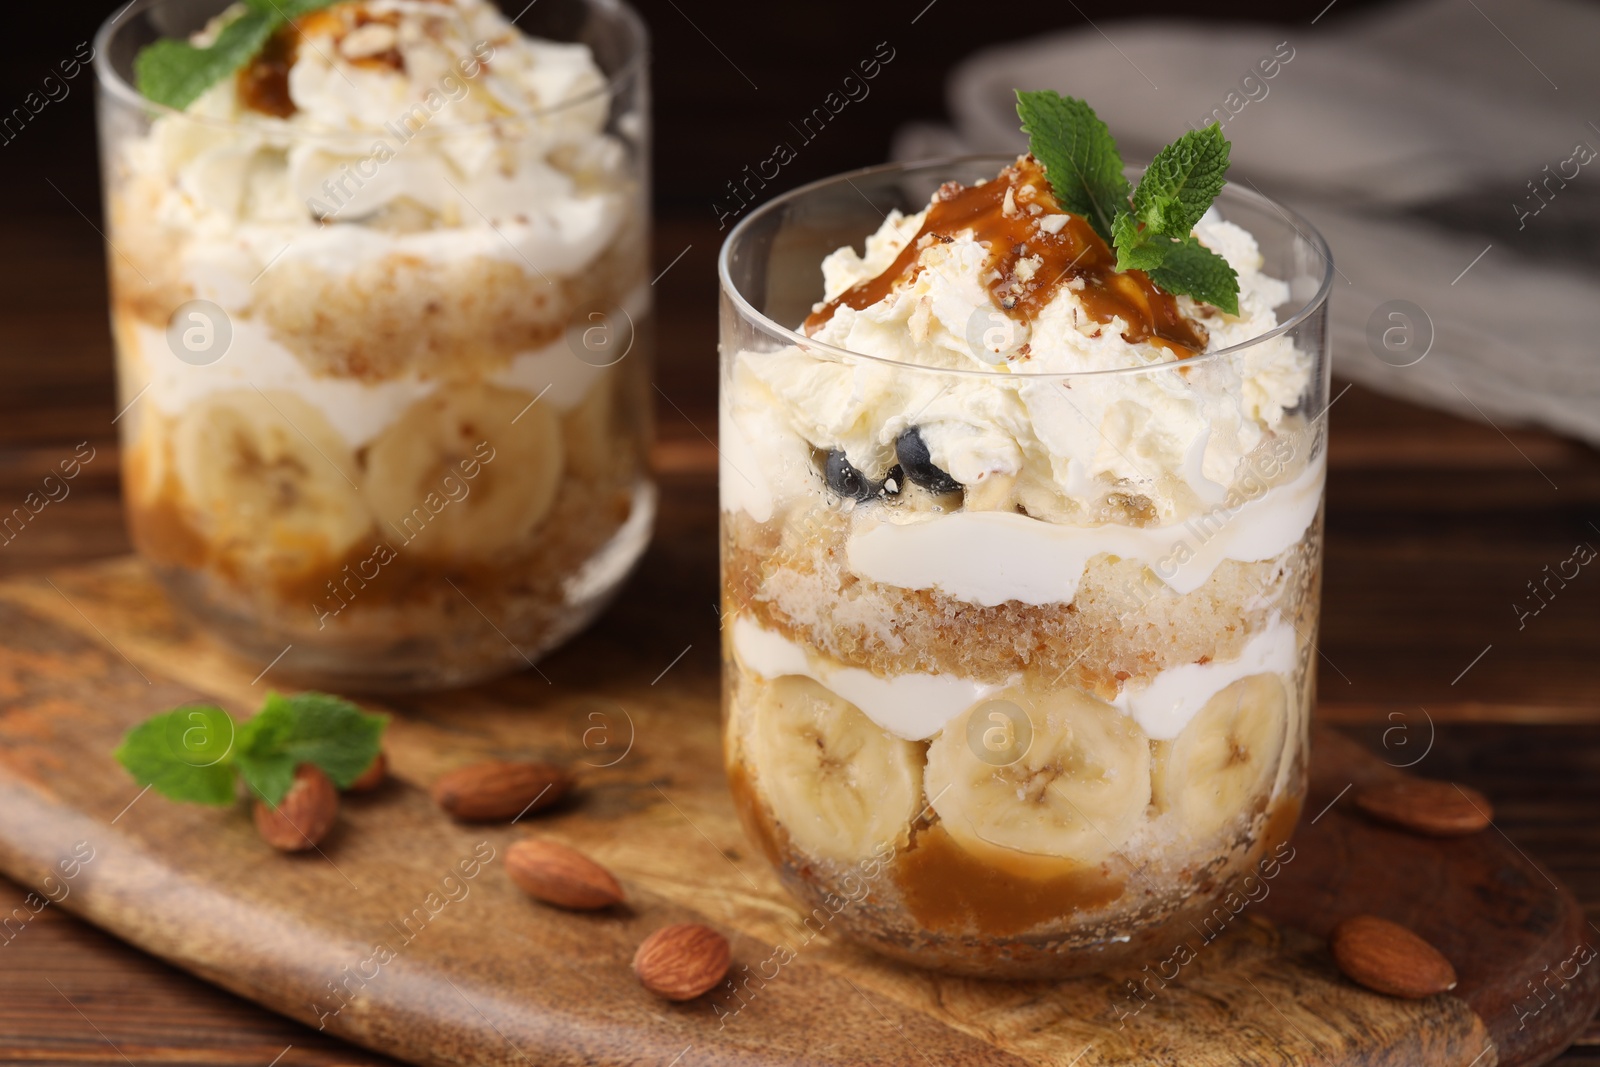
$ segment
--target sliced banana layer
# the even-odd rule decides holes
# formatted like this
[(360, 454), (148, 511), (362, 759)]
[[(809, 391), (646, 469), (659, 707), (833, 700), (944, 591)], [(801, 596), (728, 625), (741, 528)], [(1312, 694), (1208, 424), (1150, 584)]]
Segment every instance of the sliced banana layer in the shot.
[(1287, 720), (1287, 700), (1283, 684), (1276, 674), (1264, 673), (1238, 680), (1217, 693), (1170, 743), (1159, 745), (1152, 769), (1154, 800), (1160, 810), (1173, 813), (1183, 831), (1198, 842), (1214, 835), (1269, 789), (1282, 754)]
[(407, 549), (438, 557), (483, 556), (517, 545), (546, 517), (554, 503), (562, 472), (563, 448), (559, 418), (549, 406), (536, 403), (533, 395), (483, 384), (443, 386), (410, 407), (373, 442), (368, 453), (364, 492), (388, 533), (405, 541)]
[(760, 790), (765, 794), (774, 816), (798, 848), (817, 858), (845, 862), (871, 857), (882, 844), (897, 844), (907, 835), (911, 821), (921, 809), (922, 775), (920, 747), (883, 731), (854, 706), (807, 677), (785, 676), (756, 685), (749, 742)]
[(215, 393), (189, 406), (174, 426), (172, 451), (178, 479), (203, 520), (204, 532), (219, 549), (280, 571), (327, 564), (342, 557), (371, 527), (372, 518), (356, 486), (358, 475), (353, 454), (321, 412), (291, 392), (244, 390)]
[[(1025, 715), (1025, 723), (1008, 725), (992, 719), (998, 700), (980, 704), (952, 720), (930, 746), (925, 777), (926, 794), (950, 835), (968, 851), (1023, 875), (1038, 869), (1036, 858), (1045, 856), (1091, 866), (1121, 847), (1142, 821), (1150, 798), (1150, 743), (1135, 722), (1110, 705), (1073, 689), (1061, 689), (1038, 697), (1014, 691), (1002, 695)], [(994, 751), (1003, 751), (1011, 738), (1031, 734), (1025, 750), (1013, 763), (996, 765)], [(1005, 730), (996, 747), (986, 744), (988, 731)]]

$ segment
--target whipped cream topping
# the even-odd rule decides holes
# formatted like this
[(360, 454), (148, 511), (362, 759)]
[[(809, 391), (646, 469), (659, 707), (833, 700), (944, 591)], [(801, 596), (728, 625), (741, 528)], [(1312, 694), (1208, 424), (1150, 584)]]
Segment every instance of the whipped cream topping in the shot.
[[(973, 705), (1001, 694), (1016, 678), (1002, 684), (988, 684), (955, 675), (910, 672), (889, 677), (843, 665), (815, 653), (743, 616), (732, 622), (732, 645), (744, 668), (766, 679), (796, 675), (808, 677), (855, 706), (882, 729), (906, 740), (919, 741), (934, 737), (949, 721)], [(1187, 664), (1166, 669), (1142, 684), (1129, 684), (1117, 697), (1113, 704), (1136, 721), (1151, 739), (1173, 740), (1218, 692), (1240, 679), (1267, 672), (1278, 674), (1290, 688), (1299, 657), (1294, 627), (1275, 615), (1264, 629), (1251, 637), (1235, 660)]]
[[(269, 265), (275, 270), (299, 261), (338, 273), (391, 254), (431, 261), (493, 256), (545, 274), (573, 273), (600, 255), (628, 213), (628, 148), (605, 131), (609, 102), (606, 81), (587, 46), (527, 38), (490, 0), (356, 0), (301, 18), (283, 90), (293, 111), (283, 116), (255, 110), (240, 78), (223, 78), (183, 113), (158, 117), (147, 136), (130, 145), (125, 164), (134, 180), (153, 186), (151, 212), (167, 230), (190, 239), (177, 250), (196, 293), (233, 312), (248, 309), (252, 284)], [(216, 21), (197, 39), (202, 43), (221, 29)]]
[[(735, 380), (747, 375), (777, 399), (781, 423), (810, 446), (843, 450), (856, 468), (878, 477), (891, 464), (897, 436), (917, 426), (934, 462), (968, 489), (967, 510), (984, 500), (1054, 522), (1089, 525), (1105, 521), (1107, 494), (1143, 497), (1159, 525), (1175, 523), (1216, 506), (1243, 472), (1241, 465), (1297, 404), (1309, 381), (1311, 361), (1284, 336), (1264, 340), (1239, 357), (1184, 363), (1161, 338), (1146, 336), (1121, 317), (1103, 322), (1079, 278), (1055, 288), (1050, 298), (1023, 320), (1006, 315), (994, 303), (992, 245), (970, 230), (924, 243), (906, 274), (879, 298), (859, 308), (837, 301), (851, 290), (861, 291), (898, 261), (927, 218), (927, 211), (912, 216), (890, 215), (860, 253), (845, 246), (823, 260), (825, 321), (813, 324), (812, 337), (837, 348), (894, 361), (894, 365), (797, 348), (735, 354)], [(1232, 316), (1178, 297), (1177, 306), (1204, 328), (1207, 352), (1259, 337), (1278, 326), (1275, 309), (1289, 299), (1288, 285), (1263, 273), (1260, 249), (1249, 233), (1212, 213), (1193, 232), (1239, 272), (1240, 315)], [(753, 410), (766, 402), (734, 393), (729, 403), (732, 420), (753, 439)], [(1045, 232), (1063, 230), (1067, 215), (1042, 209), (1034, 223)], [(1062, 380), (1044, 374), (1148, 368), (1144, 371)], [(731, 494), (727, 506), (737, 509), (747, 497)]]
[(762, 524), (771, 520), (778, 500), (800, 497), (815, 486), (817, 475), (812, 465), (809, 444), (791, 428), (779, 398), (755, 376), (748, 362), (741, 359), (734, 363), (731, 382), (724, 389), (719, 411), (719, 486), (721, 506), (728, 511), (743, 511)]

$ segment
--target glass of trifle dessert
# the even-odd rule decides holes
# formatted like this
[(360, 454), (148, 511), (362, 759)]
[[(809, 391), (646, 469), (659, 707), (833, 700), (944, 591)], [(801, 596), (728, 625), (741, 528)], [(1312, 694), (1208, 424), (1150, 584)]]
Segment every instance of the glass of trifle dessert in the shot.
[(648, 118), (645, 29), (620, 0), (501, 5), (480, 0), (134, 0), (100, 31), (101, 133), (126, 505), (133, 541), (174, 602), (253, 660), (299, 678), (354, 688), (436, 687), (520, 669), (589, 622), (622, 581), (648, 541), (656, 501), (645, 463), (649, 435)]
[(989, 977), (1060, 976), (1170, 955), (1176, 943), (1216, 936), (1234, 915), (1220, 900), (1242, 879), (1276, 876), (1304, 795), (1320, 584), (1330, 258), (1315, 230), (1287, 209), (1223, 182), (1229, 146), (1217, 127), (1186, 133), (1131, 182), (1107, 130), (1081, 100), (1019, 93), (1029, 155), (875, 168), (807, 186), (762, 206), (732, 231), (722, 251), (721, 466), (725, 756), (740, 818), (800, 903), (810, 935), (844, 936), (920, 966)]

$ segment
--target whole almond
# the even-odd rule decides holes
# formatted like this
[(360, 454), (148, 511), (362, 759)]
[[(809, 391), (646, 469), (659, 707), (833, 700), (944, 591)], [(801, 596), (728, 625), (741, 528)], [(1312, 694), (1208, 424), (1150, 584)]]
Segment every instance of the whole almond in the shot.
[(607, 870), (576, 850), (554, 841), (527, 839), (512, 844), (507, 851), (504, 862), (509, 875), (520, 888), (535, 899), (569, 909), (590, 910), (605, 908), (623, 900), (622, 888)]
[(388, 774), (388, 770), (386, 754), (380, 751), (366, 770), (344, 790), (349, 793), (363, 793), (375, 790), (385, 782)]
[(726, 938), (711, 928), (698, 924), (681, 924), (663, 928), (655, 932), (640, 945), (633, 960), (633, 968), (639, 980), (649, 991), (667, 999), (677, 1001), (690, 1000), (707, 992), (723, 981), (731, 962), (731, 950)]
[(1404, 926), (1371, 915), (1361, 915), (1346, 919), (1337, 926), (1330, 937), (1330, 949), (1340, 970), (1353, 981), (1377, 992), (1400, 998), (1417, 999), (1448, 991), (1457, 985), (1457, 977), (1452, 965), (1436, 948)]
[(302, 764), (295, 772), (294, 782), (276, 808), (257, 798), (253, 811), (254, 821), (260, 836), (275, 848), (284, 851), (300, 851), (312, 848), (326, 836), (336, 820), (338, 808), (338, 794), (330, 779), (313, 764)]
[(525, 813), (548, 807), (566, 794), (572, 786), (572, 779), (565, 769), (546, 763), (491, 760), (470, 765), (448, 773), (434, 783), (431, 792), (436, 803), (454, 818), (465, 821), (491, 821), (514, 820)]
[(1407, 778), (1363, 788), (1354, 797), (1356, 806), (1372, 818), (1426, 835), (1444, 837), (1459, 836), (1479, 832), (1491, 824), (1492, 808), (1487, 798), (1474, 789), (1448, 782), (1416, 778)]

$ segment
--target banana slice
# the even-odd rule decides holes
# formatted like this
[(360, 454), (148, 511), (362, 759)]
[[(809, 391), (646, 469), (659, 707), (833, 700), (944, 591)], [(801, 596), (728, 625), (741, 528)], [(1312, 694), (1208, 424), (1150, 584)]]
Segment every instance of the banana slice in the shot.
[(1260, 798), (1272, 781), (1282, 754), (1287, 723), (1287, 702), (1283, 684), (1276, 674), (1265, 673), (1238, 680), (1213, 696), (1170, 745), (1157, 756), (1152, 772), (1155, 803), (1160, 810), (1173, 813), (1184, 832), (1192, 839), (1205, 841)]
[(930, 745), (925, 790), (947, 831), (965, 850), (1020, 874), (1045, 873), (1037, 857), (1050, 857), (1091, 866), (1120, 848), (1143, 821), (1150, 796), (1150, 745), (1135, 722), (1110, 705), (1074, 689), (1062, 688), (1036, 698), (1015, 691), (1002, 696), (1026, 714), (1026, 721), (1011, 729), (1006, 738), (1032, 732), (1024, 753), (1008, 765), (997, 765), (985, 748), (999, 700), (981, 703), (950, 722)]
[(811, 679), (800, 676), (785, 676), (760, 684), (753, 705), (749, 745), (760, 788), (770, 804), (772, 813), (798, 848), (815, 858), (845, 862), (869, 858), (884, 843), (897, 845), (908, 834), (910, 822), (921, 811), (921, 754), (919, 746), (888, 734), (854, 706)]
[(320, 411), (293, 393), (248, 389), (214, 394), (193, 404), (178, 419), (172, 435), (172, 454), (178, 479), (199, 515), (203, 532), (217, 548), (281, 572), (334, 564), (371, 528), (372, 518), (355, 484), (358, 476), (354, 454)]
[(559, 487), (563, 461), (563, 448), (558, 414), (523, 392), (482, 384), (443, 386), (410, 407), (373, 442), (368, 453), (364, 492), (388, 533), (401, 539), (408, 549), (441, 558), (482, 557), (519, 544), (550, 513)]

